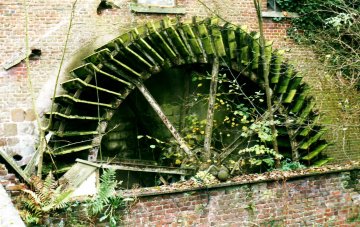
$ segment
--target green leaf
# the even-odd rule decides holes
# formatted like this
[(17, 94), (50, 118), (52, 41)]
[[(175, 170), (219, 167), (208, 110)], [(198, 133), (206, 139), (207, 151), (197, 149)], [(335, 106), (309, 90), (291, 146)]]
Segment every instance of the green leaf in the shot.
[(273, 167), (274, 165), (274, 159), (270, 158), (265, 159), (261, 160), (266, 163), (269, 167)]

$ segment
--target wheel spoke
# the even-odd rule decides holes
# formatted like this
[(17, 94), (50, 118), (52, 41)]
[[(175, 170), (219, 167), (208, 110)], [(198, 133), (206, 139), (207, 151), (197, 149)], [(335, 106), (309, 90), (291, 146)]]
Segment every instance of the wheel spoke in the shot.
[(160, 106), (153, 97), (143, 83), (139, 81), (135, 83), (136, 86), (143, 95), (150, 105), (154, 110), (168, 129), (171, 133), (180, 146), (180, 148), (184, 150), (184, 152), (190, 156), (192, 156), (192, 152), (188, 146), (185, 141), (181, 136), (180, 134), (172, 124), (162, 110)]
[(207, 117), (205, 131), (204, 147), (205, 157), (207, 160), (210, 159), (211, 155), (211, 146), (212, 132), (213, 124), (214, 112), (214, 108), (216, 96), (218, 79), (219, 65), (219, 61), (218, 57), (215, 57), (213, 63), (212, 71), (211, 76), (211, 80), (209, 93), (209, 97), (207, 113)]

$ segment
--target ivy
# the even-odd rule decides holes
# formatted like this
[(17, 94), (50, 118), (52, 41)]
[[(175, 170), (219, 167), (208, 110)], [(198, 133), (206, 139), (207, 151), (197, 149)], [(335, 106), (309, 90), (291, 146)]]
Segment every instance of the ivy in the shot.
[(288, 159), (281, 161), (281, 168), (279, 168), (283, 171), (287, 171), (301, 169), (306, 168), (305, 166), (298, 162), (294, 162)]
[(289, 12), (294, 12), (299, 7), (300, 1), (298, 0), (276, 0), (276, 3), (280, 8)]
[(331, 71), (335, 72), (339, 72), (350, 80), (351, 84), (360, 89), (360, 78), (358, 73), (360, 70), (360, 58), (359, 54), (360, 38), (360, 3), (356, 0), (307, 0), (303, 1), (289, 0), (275, 0), (284, 9), (282, 10), (297, 12), (300, 17), (292, 19), (292, 27), (288, 31), (288, 35), (297, 42), (308, 44), (313, 46), (315, 51), (326, 64)]

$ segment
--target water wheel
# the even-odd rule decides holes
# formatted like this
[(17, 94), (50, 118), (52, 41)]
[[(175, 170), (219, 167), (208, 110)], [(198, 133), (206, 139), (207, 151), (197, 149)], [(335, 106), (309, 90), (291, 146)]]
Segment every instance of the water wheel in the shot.
[[(48, 166), (44, 170), (54, 169), (59, 173), (66, 171), (74, 162), (77, 157), (93, 161), (106, 160), (139, 159), (151, 162), (158, 162), (164, 159), (164, 154), (177, 154), (162, 162), (170, 166), (180, 166), (196, 164), (198, 169), (204, 163), (225, 163), (227, 159), (260, 141), (264, 148), (272, 148), (271, 143), (258, 134), (256, 127), (266, 127), (266, 100), (263, 96), (264, 84), (260, 62), (259, 34), (255, 32), (249, 33), (246, 28), (232, 25), (215, 18), (184, 23), (166, 18), (157, 22), (152, 22), (136, 28), (118, 37), (99, 49), (93, 54), (84, 59), (84, 64), (70, 72), (71, 78), (61, 84), (66, 92), (55, 97), (56, 111), (46, 116), (52, 117), (51, 134), (47, 156)], [(280, 153), (286, 158), (309, 165), (322, 165), (330, 159), (324, 159), (321, 153), (328, 145), (321, 137), (326, 130), (316, 124), (317, 112), (313, 110), (314, 104), (312, 97), (308, 95), (309, 86), (302, 82), (302, 76), (289, 64), (283, 58), (283, 52), (278, 50), (273, 51), (269, 42), (266, 47), (267, 57), (270, 70), (270, 80), (276, 120), (277, 138)]]

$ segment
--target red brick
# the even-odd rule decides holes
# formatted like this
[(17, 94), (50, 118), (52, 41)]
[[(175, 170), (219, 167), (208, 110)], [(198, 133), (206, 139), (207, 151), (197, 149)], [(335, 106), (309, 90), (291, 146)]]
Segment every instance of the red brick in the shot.
[(25, 185), (23, 184), (19, 184), (15, 185), (13, 184), (10, 184), (6, 185), (5, 189), (9, 191), (19, 191), (23, 189), (25, 189)]
[(9, 180), (15, 180), (16, 177), (15, 174), (6, 174), (8, 175), (4, 176), (4, 179)]
[(10, 182), (6, 180), (4, 180), (0, 178), (0, 185), (7, 186), (5, 185), (10, 184)]
[(177, 211), (177, 209), (168, 209), (166, 210), (165, 211), (166, 214), (176, 213)]

